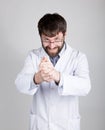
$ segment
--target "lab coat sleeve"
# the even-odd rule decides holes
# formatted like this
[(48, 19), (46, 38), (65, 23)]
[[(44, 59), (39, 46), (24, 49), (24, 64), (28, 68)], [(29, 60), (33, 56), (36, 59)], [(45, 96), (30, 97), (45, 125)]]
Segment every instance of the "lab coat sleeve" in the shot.
[(15, 82), (15, 84), (18, 90), (23, 93), (31, 95), (35, 94), (38, 89), (39, 85), (35, 84), (33, 80), (33, 78), (35, 73), (35, 69), (33, 64), (32, 57), (31, 53), (29, 53), (25, 61), (23, 69), (21, 71), (17, 76)]
[(59, 84), (58, 91), (60, 95), (64, 95), (67, 96), (65, 95), (80, 96), (84, 96), (88, 94), (91, 88), (90, 78), (89, 75), (89, 71), (87, 59), (85, 55), (83, 55), (79, 58), (77, 58), (77, 62), (78, 62), (73, 75), (72, 75), (65, 73), (62, 72), (61, 75), (61, 79)]

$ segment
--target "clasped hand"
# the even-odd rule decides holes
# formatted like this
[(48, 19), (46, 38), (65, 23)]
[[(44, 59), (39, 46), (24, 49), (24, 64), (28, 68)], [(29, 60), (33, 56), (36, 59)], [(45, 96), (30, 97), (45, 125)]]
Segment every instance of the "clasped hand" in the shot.
[(35, 77), (35, 81), (36, 83), (40, 83), (44, 81), (48, 82), (55, 81), (57, 83), (59, 83), (60, 77), (60, 73), (57, 71), (56, 71), (54, 67), (50, 61), (47, 57), (43, 57), (41, 60), (41, 62), (39, 66), (39, 70), (36, 74)]

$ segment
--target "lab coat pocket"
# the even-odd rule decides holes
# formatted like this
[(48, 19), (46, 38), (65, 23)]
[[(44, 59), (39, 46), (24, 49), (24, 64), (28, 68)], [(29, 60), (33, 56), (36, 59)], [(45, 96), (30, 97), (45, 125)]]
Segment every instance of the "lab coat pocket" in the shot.
[(30, 115), (30, 119), (29, 130), (37, 130), (37, 120), (36, 115), (31, 113)]
[(68, 130), (80, 130), (80, 118), (78, 116), (77, 118), (69, 119), (68, 128)]
[(31, 113), (30, 116), (30, 121), (29, 130), (43, 130), (44, 127), (44, 130), (48, 130), (48, 126), (46, 120), (45, 120), (41, 117), (35, 114)]

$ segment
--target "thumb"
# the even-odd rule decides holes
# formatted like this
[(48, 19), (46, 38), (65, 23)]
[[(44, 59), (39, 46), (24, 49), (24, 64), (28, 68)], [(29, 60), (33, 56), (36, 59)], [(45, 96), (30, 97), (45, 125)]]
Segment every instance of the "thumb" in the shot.
[(47, 57), (44, 56), (41, 60), (41, 62), (48, 62), (49, 61)]

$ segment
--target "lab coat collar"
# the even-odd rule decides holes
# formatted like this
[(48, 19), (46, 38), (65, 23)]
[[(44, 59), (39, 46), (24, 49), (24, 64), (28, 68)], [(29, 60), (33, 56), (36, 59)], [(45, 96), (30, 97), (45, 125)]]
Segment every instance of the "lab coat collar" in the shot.
[[(65, 60), (68, 56), (69, 55), (71, 54), (72, 50), (72, 48), (66, 43), (65, 42), (65, 46), (64, 46), (62, 51), (60, 53), (60, 58), (55, 66), (55, 67), (59, 65), (58, 64), (62, 61), (64, 61), (64, 58)], [(46, 57), (50, 59), (49, 56), (45, 51), (43, 47), (41, 47), (40, 50), (40, 56), (39, 54), (40, 58)]]
[(59, 70), (59, 67), (64, 64), (64, 63), (69, 57), (69, 55), (71, 55), (73, 49), (67, 44), (65, 44), (66, 49), (65, 50), (61, 56), (60, 57), (58, 61), (55, 66), (56, 69)]
[[(42, 46), (40, 49), (40, 58), (44, 57), (48, 57), (49, 59), (49, 56), (46, 52)], [(68, 45), (65, 43), (64, 44), (64, 45), (60, 53), (59, 54), (60, 58), (66, 50)]]

